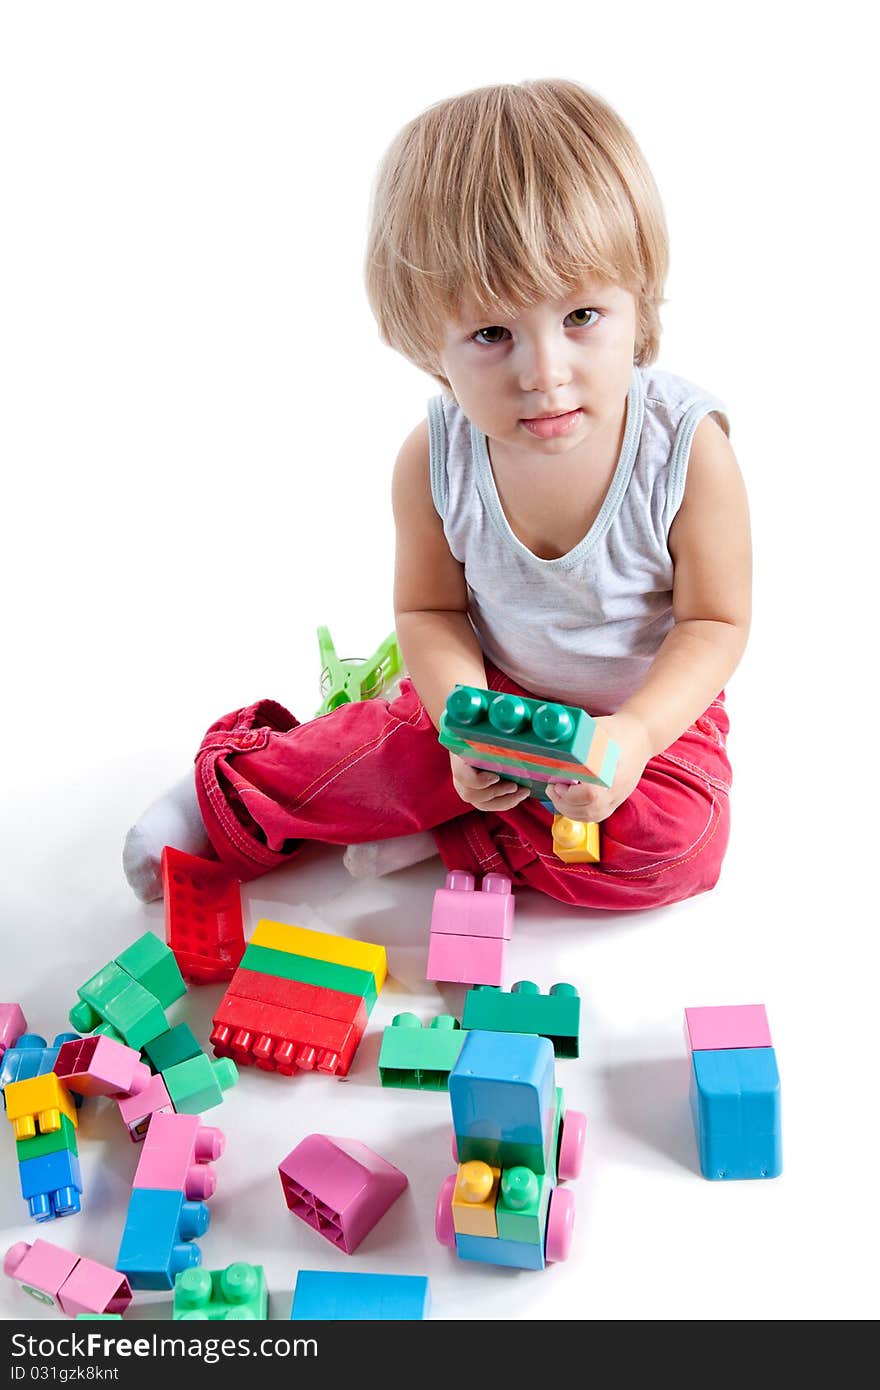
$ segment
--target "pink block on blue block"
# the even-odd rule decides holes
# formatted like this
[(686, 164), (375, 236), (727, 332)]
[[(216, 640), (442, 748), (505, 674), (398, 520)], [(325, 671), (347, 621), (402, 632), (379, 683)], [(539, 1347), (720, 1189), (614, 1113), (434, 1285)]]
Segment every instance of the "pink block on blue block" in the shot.
[(685, 1008), (685, 1035), (689, 1052), (699, 1051), (766, 1047), (773, 1046), (764, 1004), (751, 1005)]
[(509, 877), (499, 874), (485, 874), (479, 891), (475, 890), (473, 876), (466, 871), (456, 870), (446, 874), (446, 887), (436, 890), (431, 919), (431, 931), (452, 935), (510, 939), (512, 934), (514, 903)]
[(475, 985), (479, 984), (500, 986), (502, 982), (506, 939), (501, 937), (459, 936), (432, 931), (429, 942), (426, 979)]

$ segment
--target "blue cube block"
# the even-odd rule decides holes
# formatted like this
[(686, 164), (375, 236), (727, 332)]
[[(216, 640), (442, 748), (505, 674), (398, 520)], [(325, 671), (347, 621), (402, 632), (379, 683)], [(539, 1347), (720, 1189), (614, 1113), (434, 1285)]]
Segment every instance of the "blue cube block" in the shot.
[(503, 1168), (524, 1165), (541, 1174), (550, 1167), (546, 1136), (551, 1126), (554, 1102), (554, 1051), (549, 1039), (526, 1034), (510, 1034), (476, 1030), (469, 1033), (449, 1077), (449, 1093), (460, 1162), (478, 1159)]
[(692, 1053), (690, 1100), (703, 1176), (712, 1180), (750, 1179), (776, 1177), (782, 1172), (781, 1143), (780, 1084), (774, 1048), (765, 1047), (698, 1051)]
[(34, 1220), (41, 1222), (79, 1212), (82, 1189), (81, 1172), (77, 1154), (67, 1149), (62, 1149), (27, 1159), (18, 1164), (22, 1195), (28, 1204), (30, 1214)]
[(208, 1228), (210, 1216), (206, 1203), (186, 1200), (182, 1191), (137, 1188), (132, 1192), (123, 1236), (115, 1267), (127, 1277), (133, 1289), (172, 1289), (178, 1272), (201, 1265), (201, 1250), (193, 1242), (195, 1237), (203, 1235)]
[(424, 1320), (428, 1316), (430, 1301), (428, 1278), (418, 1276), (300, 1270), (297, 1276), (290, 1320)]
[(535, 1270), (542, 1270), (545, 1266), (544, 1243), (534, 1244), (529, 1242), (478, 1236), (456, 1233), (456, 1247), (458, 1255), (461, 1259), (507, 1267)]

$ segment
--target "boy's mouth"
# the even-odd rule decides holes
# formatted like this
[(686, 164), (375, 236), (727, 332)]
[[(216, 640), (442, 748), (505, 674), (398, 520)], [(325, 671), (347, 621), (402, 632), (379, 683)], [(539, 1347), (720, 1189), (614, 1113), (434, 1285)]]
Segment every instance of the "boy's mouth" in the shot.
[(566, 433), (576, 425), (582, 413), (579, 408), (571, 411), (549, 416), (524, 418), (519, 421), (530, 433), (537, 437), (546, 439), (559, 436)]

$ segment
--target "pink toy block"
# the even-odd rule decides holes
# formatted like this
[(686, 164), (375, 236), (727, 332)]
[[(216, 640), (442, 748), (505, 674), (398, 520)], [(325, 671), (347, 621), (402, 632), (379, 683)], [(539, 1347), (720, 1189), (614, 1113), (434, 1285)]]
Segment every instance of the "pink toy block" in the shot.
[(426, 976), (427, 980), (500, 986), (502, 982), (505, 944), (505, 938), (457, 936), (432, 932), (429, 942)]
[(286, 1202), (290, 1210), (344, 1252), (350, 1255), (408, 1185), (406, 1176), (360, 1141), (312, 1133), (300, 1142), (278, 1167)]
[(168, 1113), (157, 1113), (151, 1118), (133, 1182), (133, 1188), (144, 1188), (181, 1191), (188, 1200), (208, 1200), (216, 1190), (216, 1175), (208, 1165), (220, 1157), (225, 1147), (225, 1135), (218, 1127), (203, 1126), (198, 1115)]
[(150, 1080), (151, 1074), (149, 1067), (141, 1061), (139, 1052), (107, 1036), (99, 1035), (65, 1043), (60, 1049), (53, 1069), (68, 1090), (86, 1096), (128, 1097), (144, 1090)]
[(27, 1023), (19, 1003), (0, 1003), (0, 1060), (7, 1048), (13, 1046), (27, 1030)]
[(435, 892), (431, 921), (431, 932), (451, 935), (509, 939), (512, 935), (514, 904), (510, 880), (504, 874), (485, 874), (479, 893), (474, 890), (474, 876), (465, 871), (455, 870), (447, 874), (445, 887)]
[(20, 1242), (8, 1248), (3, 1263), (4, 1272), (21, 1284), (23, 1291), (40, 1302), (58, 1307), (69, 1317), (75, 1317), (80, 1313), (123, 1313), (133, 1298), (128, 1280), (117, 1271), (42, 1240), (36, 1240), (31, 1244)]
[(764, 1004), (737, 1006), (685, 1008), (685, 1035), (689, 1052), (696, 1051), (771, 1047), (772, 1042)]
[(134, 1143), (143, 1142), (153, 1115), (161, 1113), (173, 1113), (173, 1105), (161, 1074), (155, 1074), (143, 1090), (132, 1096), (118, 1101), (119, 1112), (128, 1129), (130, 1137)]
[(82, 1313), (98, 1313), (123, 1314), (132, 1300), (132, 1291), (128, 1279), (118, 1271), (86, 1258), (80, 1258), (74, 1269), (59, 1291), (58, 1301), (62, 1311), (69, 1317), (73, 1318)]

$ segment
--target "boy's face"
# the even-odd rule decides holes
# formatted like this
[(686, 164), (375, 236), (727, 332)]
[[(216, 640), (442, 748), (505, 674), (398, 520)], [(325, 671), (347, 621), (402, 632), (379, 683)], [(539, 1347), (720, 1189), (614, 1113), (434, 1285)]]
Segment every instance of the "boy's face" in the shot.
[(504, 447), (532, 458), (560, 456), (580, 451), (605, 430), (620, 428), (621, 412), (629, 390), (635, 347), (638, 302), (629, 291), (591, 278), (560, 302), (541, 301), (514, 319), (496, 323), (463, 307), (455, 322), (448, 322), (440, 354), (441, 367), (465, 415), (481, 432)]

